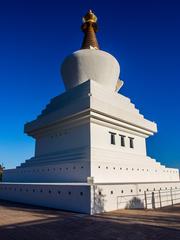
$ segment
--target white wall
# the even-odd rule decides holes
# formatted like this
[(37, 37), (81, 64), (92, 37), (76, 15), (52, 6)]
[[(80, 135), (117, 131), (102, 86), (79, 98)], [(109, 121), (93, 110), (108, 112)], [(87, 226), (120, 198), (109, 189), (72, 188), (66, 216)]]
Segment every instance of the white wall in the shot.
[(73, 126), (73, 128), (69, 123), (69, 126), (65, 128), (56, 128), (52, 131), (47, 134), (42, 135), (41, 137), (36, 140), (36, 145), (35, 156), (37, 156), (65, 150), (70, 149), (82, 147), (91, 145), (90, 144), (89, 127), (89, 123), (77, 126)]
[[(118, 153), (119, 152), (138, 154), (146, 155), (146, 147), (145, 138), (140, 136), (129, 133), (126, 131), (119, 130), (104, 126), (97, 124), (91, 122), (91, 147), (94, 148), (100, 148), (105, 149), (114, 150)], [(115, 140), (116, 140), (116, 144), (114, 145), (111, 144), (111, 136), (109, 132), (111, 132), (116, 133)], [(120, 136), (118, 135), (122, 135), (126, 136), (125, 139), (125, 147), (122, 147), (120, 143)], [(131, 137), (134, 138), (134, 148), (130, 148), (129, 145), (129, 138), (127, 137)]]
[[(147, 182), (170, 181), (179, 181), (179, 173), (178, 169), (168, 168), (162, 165), (154, 159), (146, 156), (146, 144), (145, 137), (135, 134), (129, 132), (125, 130), (119, 130), (116, 128), (104, 126), (99, 120), (99, 124), (91, 122), (91, 175), (96, 183), (111, 183), (134, 182)], [(134, 148), (130, 148), (128, 136), (134, 138)], [(123, 135), (126, 136), (125, 141), (125, 146), (121, 146), (120, 137), (119, 135)], [(115, 145), (111, 144), (111, 136), (110, 132), (116, 133), (115, 138)]]
[[(106, 211), (111, 211), (119, 209), (130, 208), (157, 208), (167, 206), (174, 204), (180, 203), (180, 182), (169, 183), (167, 182), (163, 182), (161, 183), (142, 183), (132, 184), (134, 183), (129, 184), (125, 183), (126, 184), (105, 184), (103, 185), (99, 184), (91, 187), (91, 210), (92, 214), (94, 213)], [(145, 198), (145, 193), (146, 195), (146, 201)], [(151, 196), (154, 194), (154, 197)]]
[(5, 170), (3, 174), (3, 182), (27, 182), (31, 183), (38, 182), (44, 183), (43, 182), (49, 183), (48, 182), (80, 182), (86, 182), (87, 180), (87, 176), (90, 176), (90, 162), (88, 161), (73, 161), (71, 162), (65, 161), (58, 164), (44, 165), (25, 167), (15, 169)]
[[(126, 208), (157, 208), (179, 203), (180, 203), (180, 181), (176, 182), (146, 183), (102, 184), (97, 184), (93, 185), (68, 183), (64, 184), (36, 184), (38, 183), (30, 184), (4, 183), (0, 183), (0, 199), (3, 199), (13, 201), (54, 208), (92, 214)], [(152, 193), (154, 193), (154, 199), (152, 199)], [(146, 202), (145, 200), (145, 196), (144, 192), (146, 192)], [(159, 199), (159, 192), (161, 197)]]
[(87, 185), (65, 185), (41, 184), (10, 184), (12, 183), (4, 184), (0, 183), (0, 199), (3, 199), (18, 202), (54, 208), (72, 211), (77, 212), (90, 213), (90, 187)]
[[(158, 166), (154, 165), (150, 166), (143, 166), (139, 164), (139, 165), (135, 163), (133, 164), (129, 164), (129, 165), (123, 162), (122, 163), (117, 161), (117, 163), (108, 161), (109, 162), (103, 162), (99, 160), (100, 161), (97, 161), (91, 162), (91, 176), (94, 177), (94, 181), (97, 183), (113, 183), (134, 182), (147, 182), (152, 181), (150, 182), (167, 181), (179, 181), (179, 171), (176, 169), (171, 169)], [(144, 161), (149, 161), (145, 159), (144, 159)]]

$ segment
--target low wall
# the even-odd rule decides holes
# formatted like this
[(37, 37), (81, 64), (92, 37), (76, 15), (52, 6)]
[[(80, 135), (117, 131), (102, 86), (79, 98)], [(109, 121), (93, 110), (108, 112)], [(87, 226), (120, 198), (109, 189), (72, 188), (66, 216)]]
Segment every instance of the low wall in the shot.
[(176, 182), (161, 182), (139, 183), (117, 183), (113, 184), (101, 183), (92, 185), (91, 198), (91, 214), (95, 213), (107, 211), (111, 211), (119, 209), (145, 208), (147, 209), (158, 208), (166, 206), (173, 205), (180, 202), (180, 181)]
[(88, 184), (50, 184), (46, 183), (44, 184), (12, 183), (0, 183), (0, 199), (30, 204), (35, 205), (43, 206), (53, 208), (66, 210), (70, 211), (86, 213), (90, 214), (90, 188)]
[(140, 183), (96, 183), (92, 184), (82, 183), (4, 183), (0, 183), (0, 199), (30, 204), (65, 210), (90, 214), (93, 214), (120, 209), (143, 208), (157, 208), (177, 204), (175, 203), (180, 203), (180, 181), (176, 182), (162, 182)]

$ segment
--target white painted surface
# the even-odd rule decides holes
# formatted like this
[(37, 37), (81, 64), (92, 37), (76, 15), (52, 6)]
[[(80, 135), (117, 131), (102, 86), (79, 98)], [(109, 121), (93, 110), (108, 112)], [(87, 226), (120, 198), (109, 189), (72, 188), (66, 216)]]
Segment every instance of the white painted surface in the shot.
[(116, 84), (118, 80), (120, 72), (120, 68), (119, 64), (115, 58), (113, 56), (106, 52), (101, 50), (83, 49), (84, 50), (80, 50), (73, 53), (65, 59), (62, 65), (61, 70), (62, 75), (66, 89), (70, 89), (90, 79), (92, 79), (102, 85), (103, 87), (108, 89), (114, 92), (116, 88)]
[[(110, 152), (125, 153), (133, 154), (136, 156), (137, 154), (140, 155), (146, 156), (146, 152), (145, 137), (137, 135), (131, 133), (126, 131), (126, 129), (118, 131), (116, 127), (114, 126), (116, 128), (109, 127), (102, 125), (104, 123), (102, 122), (98, 124), (93, 122), (91, 124), (91, 147), (94, 148), (99, 148), (103, 150), (105, 150), (105, 154), (106, 154), (108, 149)], [(115, 137), (115, 145), (112, 145), (110, 141), (110, 132), (116, 134)], [(124, 135), (125, 137), (125, 147), (121, 146), (121, 142), (120, 135)], [(130, 146), (129, 137), (135, 138), (134, 139), (134, 148), (130, 148)]]
[(3, 181), (6, 182), (28, 182), (32, 183), (37, 182), (42, 183), (47, 182), (52, 183), (57, 182), (55, 183), (82, 182), (86, 182), (87, 180), (87, 176), (90, 176), (90, 165), (89, 161), (61, 161), (60, 160), (58, 164), (51, 164), (43, 163), (42, 165), (36, 164), (34, 163), (38, 162), (35, 160), (33, 164), (31, 164), (35, 166), (31, 166), (22, 167), (15, 169), (6, 170), (3, 177)]
[(70, 150), (69, 154), (73, 155), (73, 153), (75, 157), (76, 152), (71, 151), (72, 148), (72, 150), (81, 148), (81, 149), (86, 147), (90, 145), (89, 138), (90, 140), (89, 123), (81, 123), (83, 124), (74, 126), (72, 124), (68, 124), (68, 126), (64, 127), (57, 127), (51, 131), (47, 132), (46, 132), (39, 137), (36, 141), (36, 143), (35, 156), (39, 156), (53, 153), (57, 152)]
[[(180, 203), (180, 182), (164, 182), (146, 183), (142, 183), (138, 183), (112, 184), (99, 184), (91, 187), (91, 205), (92, 213), (111, 211), (119, 209), (130, 208), (146, 208), (150, 209), (153, 208), (157, 208), (167, 206), (174, 204)], [(147, 198), (145, 201), (145, 193)]]
[[(162, 165), (154, 159), (147, 156), (146, 151), (146, 138), (157, 132), (157, 127), (155, 123), (146, 119), (128, 98), (111, 90), (92, 80), (86, 82), (51, 100), (51, 101), (42, 112), (37, 119), (25, 125), (25, 132), (36, 139), (36, 145), (35, 156), (23, 163), (17, 169), (4, 170), (3, 181), (0, 190), (0, 198), (10, 200), (39, 205), (80, 212), (91, 213), (114, 210), (126, 207), (133, 196), (125, 196), (122, 194), (130, 195), (131, 191), (140, 197), (140, 201), (143, 200), (138, 193), (140, 187), (142, 192), (148, 187), (152, 196), (152, 189), (180, 188), (179, 173), (178, 169), (168, 168)], [(89, 177), (93, 177), (95, 186), (83, 185)], [(116, 134), (115, 145), (111, 144), (109, 131)], [(119, 134), (125, 135), (125, 147), (121, 147)], [(129, 137), (134, 137), (134, 148), (130, 148), (129, 141)], [(169, 204), (169, 195), (163, 197), (165, 206)], [(63, 191), (62, 198), (59, 198), (58, 191)], [(79, 195), (82, 189), (85, 195)], [(101, 189), (101, 197), (97, 194)], [(154, 197), (157, 205), (157, 196)], [(79, 186), (73, 183), (81, 183)], [(12, 190), (16, 187), (19, 190)], [(17, 184), (11, 184), (12, 181)], [(26, 192), (28, 186), (29, 190)]]
[[(79, 183), (67, 183), (63, 184), (51, 183), (52, 184), (46, 183), (42, 184), (36, 183), (22, 183), (24, 184), (16, 183), (0, 183), (0, 198), (2, 199), (30, 204), (60, 209), (78, 212), (92, 214), (126, 208), (157, 208), (175, 204), (180, 202), (180, 182), (157, 182), (155, 183), (134, 183), (96, 184), (92, 185)], [(145, 193), (147, 199), (145, 200)], [(154, 193), (154, 198), (152, 197)]]
[[(126, 182), (179, 181), (179, 171), (176, 169), (167, 168), (155, 160), (146, 155), (146, 138), (156, 133), (157, 129), (156, 124), (144, 118), (135, 107), (128, 98), (104, 88), (99, 84), (94, 81), (90, 80), (64, 94), (53, 99), (51, 102), (37, 119), (25, 126), (25, 131), (36, 139), (36, 147), (35, 156), (22, 164), (19, 168), (4, 171), (3, 181), (28, 182), (86, 182), (87, 177), (94, 177), (94, 182), (107, 182), (111, 183), (120, 182)], [(112, 145), (110, 141), (110, 132), (116, 133), (116, 144)], [(125, 147), (121, 147), (119, 134), (125, 135)], [(134, 137), (134, 148), (130, 148), (129, 143), (129, 137)]]
[(71, 184), (62, 185), (52, 184), (25, 184), (27, 183), (21, 184), (17, 184), (5, 183), (0, 185), (0, 198), (3, 199), (18, 202), (25, 203), (53, 208), (66, 210), (85, 213), (90, 213), (90, 188), (88, 185), (76, 184), (77, 185)]

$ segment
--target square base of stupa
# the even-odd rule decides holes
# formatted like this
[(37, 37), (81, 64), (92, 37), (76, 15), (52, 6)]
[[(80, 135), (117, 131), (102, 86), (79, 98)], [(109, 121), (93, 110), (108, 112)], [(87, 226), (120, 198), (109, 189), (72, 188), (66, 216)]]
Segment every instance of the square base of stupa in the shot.
[[(14, 169), (5, 170), (3, 176), (3, 181), (0, 185), (0, 199), (8, 200), (77, 212), (92, 214), (124, 208), (156, 208), (174, 204), (180, 202), (180, 188), (179, 173), (178, 169), (172, 168), (168, 168), (147, 155), (146, 150), (146, 138), (157, 132), (157, 128), (155, 123), (145, 119), (129, 98), (117, 93), (109, 91), (93, 80), (90, 80), (54, 98), (34, 121), (30, 122), (25, 125), (25, 132), (36, 139), (35, 156), (27, 160), (19, 166)], [(130, 145), (129, 139), (133, 139), (134, 143), (133, 148)], [(124, 147), (121, 143), (121, 136), (124, 136)], [(111, 139), (113, 133), (115, 137), (112, 144)]]

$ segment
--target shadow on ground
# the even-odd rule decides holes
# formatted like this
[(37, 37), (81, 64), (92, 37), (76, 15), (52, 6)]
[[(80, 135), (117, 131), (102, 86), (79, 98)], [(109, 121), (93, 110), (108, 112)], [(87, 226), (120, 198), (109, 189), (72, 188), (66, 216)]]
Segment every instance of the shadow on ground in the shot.
[(39, 208), (26, 205), (3, 202), (0, 201), (0, 240), (34, 240), (38, 239), (49, 240), (82, 240), (80, 239), (88, 240), (99, 239), (97, 240), (105, 239), (109, 240), (113, 239), (126, 240), (161, 240), (159, 239), (168, 240), (180, 240), (180, 205), (173, 208), (167, 208), (160, 211), (130, 210), (120, 210), (108, 213), (101, 214), (94, 216), (90, 216), (83, 214), (74, 213), (48, 209), (44, 208)]

